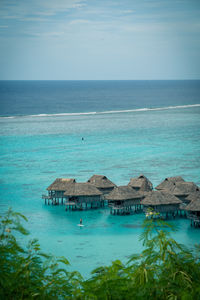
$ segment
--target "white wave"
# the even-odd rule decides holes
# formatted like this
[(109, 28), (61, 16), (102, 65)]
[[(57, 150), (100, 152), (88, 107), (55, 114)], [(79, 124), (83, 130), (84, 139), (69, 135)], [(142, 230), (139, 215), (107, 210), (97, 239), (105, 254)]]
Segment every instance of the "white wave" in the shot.
[(32, 115), (28, 115), (28, 117), (47, 117), (62, 116), (71, 116), (86, 115), (93, 115), (98, 113), (96, 112), (85, 112), (80, 113), (64, 113), (48, 114), (44, 114)]
[(136, 109), (124, 110), (114, 111), (110, 111), (98, 112), (98, 114), (104, 114), (121, 113), (135, 112), (146, 111), (156, 111), (161, 110), (178, 109), (194, 107), (200, 107), (200, 104), (192, 104), (194, 105), (189, 105), (173, 106), (164, 107), (154, 108), (142, 108)]
[(0, 119), (5, 119), (24, 118), (29, 118), (52, 117), (71, 116), (94, 115), (109, 114), (129, 113), (134, 112), (158, 111), (175, 109), (180, 109), (196, 107), (200, 107), (200, 104), (190, 104), (192, 105), (188, 105), (170, 106), (165, 107), (149, 108), (141, 108), (125, 110), (116, 110), (97, 112), (83, 112), (69, 113), (65, 113), (45, 114), (28, 115), (10, 116), (1, 116)]

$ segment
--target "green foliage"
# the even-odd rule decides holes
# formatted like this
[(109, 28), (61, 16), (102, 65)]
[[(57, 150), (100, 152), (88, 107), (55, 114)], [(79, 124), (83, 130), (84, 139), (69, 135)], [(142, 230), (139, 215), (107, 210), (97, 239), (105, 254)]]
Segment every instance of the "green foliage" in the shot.
[[(62, 299), (71, 299), (74, 289), (78, 290), (82, 279), (78, 272), (67, 272), (66, 267), (69, 263), (65, 257), (57, 259), (49, 255), (42, 253), (37, 240), (31, 240), (24, 250), (17, 241), (15, 235), (15, 231), (25, 235), (29, 234), (19, 221), (22, 219), (27, 220), (24, 216), (9, 209), (8, 213), (3, 217), (1, 217), (0, 230), (0, 299)], [(64, 263), (64, 268), (59, 267)]]
[(1, 217), (0, 232), (0, 299), (83, 299), (90, 300), (97, 299), (101, 300), (108, 299), (120, 300), (133, 299), (187, 300), (194, 299), (200, 299), (200, 246), (197, 246), (195, 250), (191, 251), (171, 238), (170, 233), (174, 228), (157, 217), (144, 220), (144, 229), (141, 237), (144, 247), (142, 253), (132, 255), (129, 260), (125, 265), (119, 260), (114, 261), (110, 266), (102, 266), (92, 271), (90, 279), (84, 280), (78, 272), (68, 272), (66, 267), (70, 264), (65, 257), (56, 258), (41, 252), (40, 246), (37, 240), (30, 241), (25, 249), (21, 247), (16, 238), (15, 231), (23, 235), (29, 234), (21, 224), (22, 219), (26, 222), (26, 218), (20, 214), (9, 210), (5, 216)]

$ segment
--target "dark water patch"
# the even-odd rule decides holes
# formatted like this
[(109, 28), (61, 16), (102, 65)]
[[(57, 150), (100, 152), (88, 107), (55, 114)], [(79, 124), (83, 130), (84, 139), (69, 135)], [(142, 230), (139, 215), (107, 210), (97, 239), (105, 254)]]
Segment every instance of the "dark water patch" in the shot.
[(109, 171), (110, 173), (111, 167), (105, 167), (107, 168), (103, 168), (100, 170), (105, 171)]
[(122, 224), (119, 226), (123, 227), (128, 228), (142, 228), (142, 225), (138, 224)]
[(89, 161), (88, 160), (84, 160), (80, 159), (76, 161), (78, 162), (76, 163), (89, 163)]
[(47, 174), (55, 174), (57, 172), (53, 171), (44, 171), (40, 173)]
[(108, 224), (107, 224), (102, 224), (101, 227), (107, 228), (112, 226)]
[(75, 257), (77, 258), (86, 258), (86, 257), (79, 255), (77, 256)]
[(95, 268), (99, 266), (103, 266), (104, 264), (101, 262), (97, 262), (95, 265), (97, 266)]
[(127, 169), (129, 167), (125, 165), (114, 165), (110, 168), (124, 169)]
[(59, 243), (60, 243), (64, 242), (61, 240), (56, 241)]

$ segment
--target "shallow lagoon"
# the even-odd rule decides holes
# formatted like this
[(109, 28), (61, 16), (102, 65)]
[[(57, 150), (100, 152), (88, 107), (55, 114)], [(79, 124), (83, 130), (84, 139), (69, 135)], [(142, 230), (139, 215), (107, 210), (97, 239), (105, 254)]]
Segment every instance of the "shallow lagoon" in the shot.
[[(83, 274), (87, 276), (92, 269), (103, 264), (110, 264), (111, 260), (120, 259), (125, 263), (128, 259), (129, 255), (140, 252), (142, 248), (142, 243), (139, 239), (142, 232), (142, 223), (144, 219), (144, 214), (136, 214), (128, 216), (113, 216), (109, 214), (109, 209), (97, 210), (82, 212), (64, 212), (60, 206), (47, 209), (45, 207), (42, 216), (36, 214), (31, 216), (31, 222), (35, 224), (38, 218), (37, 235), (39, 238), (43, 249), (48, 252), (52, 249), (55, 255), (64, 255), (69, 259), (72, 269), (77, 269)], [(169, 222), (178, 227), (178, 231), (173, 234), (177, 241), (191, 247), (196, 243), (200, 243), (199, 233), (198, 229), (191, 228), (189, 220), (179, 218)], [(77, 226), (81, 217), (85, 225), (81, 228)], [(40, 220), (45, 216), (45, 222)], [(49, 233), (45, 232), (48, 227)]]
[[(144, 214), (136, 214), (128, 216), (111, 216), (108, 209), (76, 212), (65, 212), (64, 206), (45, 206), (41, 197), (48, 185), (57, 177), (70, 177), (75, 178), (79, 181), (86, 181), (94, 174), (103, 174), (118, 185), (128, 184), (130, 177), (143, 173), (156, 185), (167, 176), (180, 175), (186, 179), (200, 185), (200, 107), (158, 111), (146, 111), (112, 114), (72, 116), (30, 117), (21, 117), (10, 119), (1, 119), (1, 193), (1, 210), (5, 211), (10, 205), (15, 210), (23, 213), (29, 218), (28, 227), (32, 237), (38, 237), (43, 249), (56, 255), (64, 255), (70, 260), (72, 270), (76, 269), (86, 276), (94, 268), (100, 265), (109, 263), (113, 260), (118, 258), (125, 261), (130, 254), (141, 251), (142, 245), (138, 240), (142, 230), (141, 225), (144, 218)], [(169, 221), (178, 225), (179, 229), (174, 235), (178, 241), (190, 246), (199, 242), (200, 230), (190, 227), (190, 220), (177, 219), (173, 221)], [(81, 229), (77, 225), (81, 217), (85, 226)]]

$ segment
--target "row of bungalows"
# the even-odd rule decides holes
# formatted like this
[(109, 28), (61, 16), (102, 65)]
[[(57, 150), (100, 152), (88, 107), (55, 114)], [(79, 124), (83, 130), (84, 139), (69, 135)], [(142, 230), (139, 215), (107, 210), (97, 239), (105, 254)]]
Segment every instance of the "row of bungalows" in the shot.
[(166, 191), (168, 192), (179, 198), (182, 202), (184, 204), (188, 204), (189, 202), (187, 198), (190, 194), (195, 192), (198, 191), (199, 191), (199, 187), (195, 184), (192, 182), (185, 182), (183, 178), (179, 176), (175, 176), (177, 177), (171, 177), (167, 178), (160, 184), (155, 188), (158, 190)]
[(94, 175), (86, 182), (82, 183), (78, 183), (75, 179), (61, 178), (57, 178), (47, 189), (49, 195), (43, 195), (43, 199), (45, 199), (45, 204), (50, 204), (50, 203), (54, 205), (65, 204), (67, 209), (71, 209), (73, 210), (78, 209), (93, 208), (102, 207), (108, 204), (111, 210), (111, 213), (122, 213), (122, 214), (130, 212), (133, 208), (136, 212), (136, 210), (141, 209), (141, 201), (144, 197), (144, 193), (152, 189), (152, 183), (143, 175), (138, 176), (140, 177), (132, 178), (127, 186), (122, 186), (118, 187), (105, 176), (101, 175)]
[(64, 194), (66, 198), (67, 199), (65, 203), (66, 205), (66, 210), (70, 208), (74, 210), (79, 209), (95, 208), (104, 207), (106, 202), (106, 195), (108, 195), (113, 189), (113, 188), (117, 186), (112, 182), (105, 176), (101, 175), (93, 175), (87, 182), (81, 183), (76, 183), (70, 186)]
[(182, 204), (182, 200), (176, 197), (176, 195), (173, 195), (171, 191), (175, 188), (174, 187), (176, 182), (184, 182), (184, 181), (181, 176), (177, 176), (173, 177), (169, 177), (164, 179), (160, 184), (155, 187), (156, 191), (155, 190), (150, 193), (147, 194), (145, 198), (142, 202), (146, 216), (149, 216), (148, 210), (149, 211), (151, 215), (151, 210), (157, 213), (161, 216), (164, 217), (173, 216), (177, 215), (180, 210), (180, 205)]
[(91, 208), (104, 206), (105, 202), (105, 197), (116, 185), (109, 180), (106, 176), (100, 175), (94, 175), (86, 182), (82, 183), (78, 183), (75, 179), (67, 178), (57, 178), (47, 189), (49, 195), (42, 195), (42, 198), (45, 199), (45, 204), (54, 204), (52, 205), (66, 204), (66, 206), (73, 209), (84, 208), (90, 206)]
[(137, 211), (142, 209), (146, 212), (151, 209), (166, 217), (170, 216), (175, 216), (179, 213), (183, 212), (188, 215), (193, 225), (200, 224), (200, 210), (198, 210), (198, 206), (200, 195), (200, 191), (198, 186), (192, 182), (185, 182), (183, 178), (179, 176), (167, 178), (162, 182), (153, 191), (153, 185), (143, 174), (138, 177), (131, 178), (127, 186), (117, 186), (105, 176), (101, 175), (93, 175), (87, 182), (81, 183), (77, 183), (75, 179), (57, 178), (47, 189), (48, 195), (43, 195), (45, 203), (57, 205), (61, 203), (66, 205), (66, 209), (70, 209), (74, 210), (79, 209), (96, 208), (108, 205), (112, 214), (129, 214), (134, 211)]
[(160, 213), (162, 215), (168, 216), (170, 213), (173, 217), (179, 213), (181, 214), (184, 213), (191, 221), (191, 225), (200, 226), (200, 206), (199, 202), (200, 196), (200, 189), (197, 185), (192, 182), (186, 182), (180, 175), (175, 177), (168, 177), (156, 187), (157, 193), (157, 198), (159, 195), (159, 200), (156, 205), (156, 199), (153, 199), (153, 195), (148, 194), (148, 198), (143, 200), (143, 205), (151, 208), (155, 211)]
[(128, 185), (115, 187), (106, 197), (106, 200), (107, 198), (110, 209), (110, 213), (113, 214), (129, 214), (134, 211), (135, 212), (142, 209), (142, 200), (148, 193), (148, 192), (152, 191), (153, 187), (152, 183), (143, 175), (138, 176), (140, 177), (135, 177), (130, 179)]

